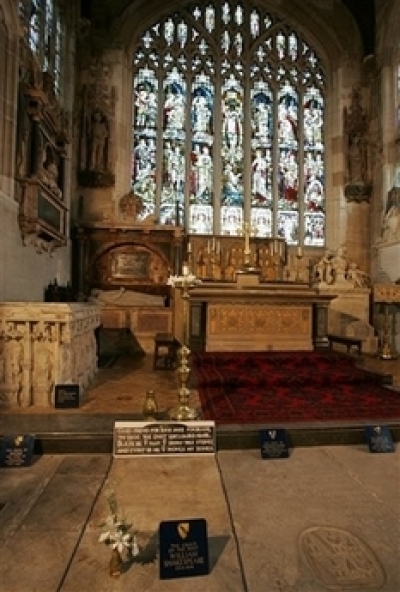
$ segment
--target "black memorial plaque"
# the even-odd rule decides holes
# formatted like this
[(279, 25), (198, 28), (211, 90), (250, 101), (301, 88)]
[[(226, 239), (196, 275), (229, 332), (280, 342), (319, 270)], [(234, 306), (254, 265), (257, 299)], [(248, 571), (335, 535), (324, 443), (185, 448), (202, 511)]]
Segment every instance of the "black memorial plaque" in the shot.
[(289, 449), (287, 435), (285, 429), (264, 429), (259, 432), (261, 451), (261, 457), (264, 459), (272, 459), (289, 458)]
[(1, 439), (0, 456), (0, 467), (25, 467), (31, 465), (34, 446), (34, 435), (6, 435)]
[(365, 430), (367, 440), (370, 453), (387, 453), (394, 452), (395, 448), (391, 434), (388, 426), (367, 426)]
[(215, 453), (215, 423), (208, 421), (193, 421), (181, 423), (175, 422), (121, 422), (114, 423), (114, 457), (125, 457), (141, 455), (163, 455), (192, 454), (199, 455)]
[(63, 409), (78, 408), (80, 403), (80, 389), (78, 384), (59, 384), (55, 386), (55, 408), (59, 409)]
[(159, 530), (159, 557), (160, 579), (167, 579), (198, 576), (209, 574), (209, 558), (208, 549), (207, 526), (206, 520), (202, 519), (188, 519), (190, 520), (172, 521), (165, 521), (160, 523)]

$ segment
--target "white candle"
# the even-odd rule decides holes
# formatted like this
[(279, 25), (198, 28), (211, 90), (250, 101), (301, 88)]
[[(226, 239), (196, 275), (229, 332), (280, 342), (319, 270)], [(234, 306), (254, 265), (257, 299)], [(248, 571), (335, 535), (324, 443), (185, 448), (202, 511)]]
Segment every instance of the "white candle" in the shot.
[(189, 274), (189, 270), (188, 265), (184, 264), (183, 264), (182, 269), (183, 276), (187, 276)]
[(189, 240), (187, 247), (187, 252), (190, 253), (192, 252), (192, 247), (190, 242)]
[(302, 257), (303, 254), (302, 249), (300, 246), (297, 249), (297, 253), (298, 257)]

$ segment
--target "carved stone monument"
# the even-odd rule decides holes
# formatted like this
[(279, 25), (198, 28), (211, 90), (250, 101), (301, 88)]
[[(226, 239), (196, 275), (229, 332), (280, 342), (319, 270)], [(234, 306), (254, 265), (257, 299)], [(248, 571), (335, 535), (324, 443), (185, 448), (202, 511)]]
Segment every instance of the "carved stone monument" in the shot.
[(0, 307), (0, 350), (2, 354), (0, 368), (0, 405), (11, 407), (25, 407), (29, 406), (48, 407), (54, 406), (54, 390), (56, 384), (78, 384), (82, 393), (89, 384), (97, 371), (97, 357), (94, 331), (100, 324), (99, 307), (94, 304), (34, 303), (2, 303)]
[(351, 100), (351, 104), (349, 108), (345, 107), (343, 112), (344, 130), (346, 141), (345, 145), (346, 165), (346, 173), (345, 196), (347, 200), (356, 202), (369, 201), (371, 193), (371, 186), (369, 164), (368, 118), (361, 105), (361, 93), (359, 89), (353, 89)]
[(115, 87), (108, 85), (108, 67), (100, 63), (92, 65), (88, 74), (88, 81), (82, 86), (81, 105), (80, 138), (79, 171), (79, 184), (84, 187), (106, 187), (113, 186), (115, 181), (114, 170), (114, 151), (115, 103), (116, 99), (115, 92)]

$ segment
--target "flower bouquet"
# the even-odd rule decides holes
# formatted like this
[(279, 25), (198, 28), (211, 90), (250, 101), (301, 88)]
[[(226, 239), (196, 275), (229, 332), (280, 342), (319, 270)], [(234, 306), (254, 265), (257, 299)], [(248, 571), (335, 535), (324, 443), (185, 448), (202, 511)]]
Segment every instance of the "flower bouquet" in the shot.
[(124, 560), (132, 558), (139, 554), (139, 547), (137, 541), (136, 535), (133, 529), (133, 524), (129, 522), (126, 518), (118, 516), (118, 507), (116, 497), (114, 491), (107, 496), (110, 513), (105, 522), (99, 525), (106, 530), (99, 536), (99, 542), (108, 545), (112, 550), (112, 554), (110, 562), (110, 575), (117, 578), (120, 574)]

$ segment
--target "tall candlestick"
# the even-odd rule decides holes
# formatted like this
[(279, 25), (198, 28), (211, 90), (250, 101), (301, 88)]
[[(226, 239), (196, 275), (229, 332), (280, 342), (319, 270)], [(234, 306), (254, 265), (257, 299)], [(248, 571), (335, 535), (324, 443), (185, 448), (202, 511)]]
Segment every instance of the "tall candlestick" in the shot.
[(245, 246), (245, 254), (249, 254), (250, 252), (250, 240), (249, 242), (250, 236), (250, 231), (249, 224), (250, 223), (246, 222), (244, 224), (243, 230), (244, 228)]

